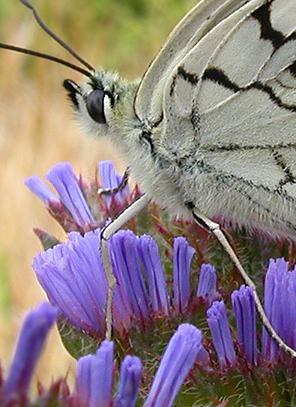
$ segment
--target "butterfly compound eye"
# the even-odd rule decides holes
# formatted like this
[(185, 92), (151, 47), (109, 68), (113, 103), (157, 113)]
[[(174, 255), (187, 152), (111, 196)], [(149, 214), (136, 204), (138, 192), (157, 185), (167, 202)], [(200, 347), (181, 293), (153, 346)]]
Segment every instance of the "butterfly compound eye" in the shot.
[(86, 106), (89, 114), (93, 120), (99, 123), (104, 124), (106, 123), (106, 120), (104, 112), (104, 98), (106, 94), (103, 90), (99, 89), (96, 89), (89, 93), (86, 100)]

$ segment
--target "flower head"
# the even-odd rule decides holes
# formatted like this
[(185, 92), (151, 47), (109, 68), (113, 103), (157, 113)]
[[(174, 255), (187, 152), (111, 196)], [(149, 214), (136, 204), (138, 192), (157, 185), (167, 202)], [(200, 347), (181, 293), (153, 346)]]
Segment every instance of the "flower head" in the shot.
[[(77, 327), (91, 334), (103, 336), (105, 332), (105, 310), (107, 294), (107, 286), (106, 279), (99, 250), (100, 238), (100, 230), (88, 233), (83, 236), (75, 232), (70, 233), (68, 242), (58, 245), (36, 256), (33, 262), (33, 267), (40, 283), (46, 292), (51, 302), (59, 307), (65, 317)], [(119, 334), (126, 331), (137, 322), (143, 326), (148, 320), (154, 316), (168, 315), (171, 305), (180, 314), (180, 306), (175, 300), (170, 304), (170, 298), (157, 246), (154, 240), (148, 236), (138, 237), (130, 231), (120, 231), (111, 238), (109, 248), (114, 272), (117, 282), (114, 294), (113, 311), (115, 329)], [(180, 284), (180, 277), (183, 271), (189, 281), (190, 262), (194, 252), (185, 239), (180, 239), (174, 247), (174, 262), (175, 278), (179, 282), (174, 284), (174, 297), (183, 300), (181, 304), (184, 309), (190, 298), (189, 282)]]
[(24, 320), (17, 344), (13, 360), (11, 364), (9, 372), (4, 384), (3, 395), (3, 404), (0, 403), (2, 405), (18, 403), (27, 399), (29, 385), (32, 378), (35, 367), (41, 353), (49, 330), (55, 321), (57, 316), (57, 310), (48, 303), (43, 303), (37, 308), (29, 313)]
[[(126, 356), (123, 360), (120, 371), (118, 383), (118, 389), (114, 397), (113, 394), (114, 369), (113, 348), (113, 343), (108, 341), (104, 341), (99, 348), (95, 355), (89, 355), (79, 359), (76, 377), (75, 393), (75, 402), (81, 407), (94, 407), (98, 406), (107, 407), (134, 407), (138, 399), (143, 367), (141, 360), (137, 357), (133, 356)], [(181, 387), (195, 363), (199, 353), (202, 348), (202, 332), (192, 325), (188, 324), (182, 324), (172, 336), (167, 346), (147, 396), (144, 403), (144, 407), (157, 406), (172, 406), (175, 399)]]
[(73, 325), (90, 333), (104, 335), (105, 325), (105, 309), (107, 290), (107, 285), (101, 259), (98, 248), (99, 244), (98, 232), (88, 232), (82, 237), (78, 232), (72, 232), (67, 243), (58, 245), (36, 256), (33, 262), (33, 267), (40, 283), (46, 292), (48, 297), (52, 304), (57, 305), (64, 315)]
[[(130, 193), (128, 185), (118, 191), (114, 194), (104, 194), (101, 196), (98, 192), (98, 187), (97, 183), (91, 184), (84, 181), (81, 176), (77, 178), (70, 164), (66, 162), (61, 162), (52, 167), (47, 174), (46, 178), (56, 190), (55, 194), (38, 176), (32, 176), (26, 179), (25, 183), (28, 188), (43, 201), (51, 214), (62, 226), (66, 232), (74, 231), (85, 232), (96, 228), (100, 224), (104, 223), (106, 218), (111, 214), (118, 213), (127, 206)], [(113, 189), (118, 187), (122, 179), (121, 175), (117, 174), (111, 161), (101, 161), (98, 166), (101, 189)], [(103, 211), (103, 216), (99, 211)]]
[(95, 225), (95, 221), (85, 197), (78, 179), (74, 173), (70, 163), (61, 163), (56, 165), (48, 172), (47, 177), (58, 193), (54, 194), (45, 184), (42, 180), (35, 176), (28, 178), (25, 183), (29, 189), (39, 197), (46, 205), (55, 218), (61, 223), (65, 230), (69, 231), (77, 229), (80, 230), (88, 230)]

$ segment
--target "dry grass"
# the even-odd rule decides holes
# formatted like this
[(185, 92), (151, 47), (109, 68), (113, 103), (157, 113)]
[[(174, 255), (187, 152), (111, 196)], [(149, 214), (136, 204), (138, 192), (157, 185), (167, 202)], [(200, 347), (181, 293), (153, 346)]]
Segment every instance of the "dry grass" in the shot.
[[(42, 61), (33, 62), (26, 57), (0, 50), (1, 54), (0, 75), (0, 166), (1, 188), (0, 212), (1, 220), (0, 247), (0, 316), (0, 359), (6, 369), (13, 351), (13, 344), (25, 310), (32, 308), (45, 297), (35, 278), (31, 268), (31, 262), (34, 255), (41, 248), (32, 231), (33, 227), (38, 226), (62, 238), (63, 233), (45, 211), (43, 205), (24, 186), (23, 182), (26, 177), (33, 174), (43, 176), (53, 164), (59, 161), (70, 161), (76, 170), (88, 176), (94, 172), (97, 162), (102, 159), (116, 159), (116, 154), (106, 141), (85, 138), (72, 118), (70, 106), (65, 102), (65, 95), (60, 85), (65, 75), (80, 80), (80, 78), (61, 67)], [(57, 333), (53, 332), (37, 373), (38, 378), (47, 383), (65, 373), (73, 366), (73, 361), (66, 353), (61, 344)], [(24, 19), (19, 17), (25, 12), (23, 10), (12, 13), (1, 29), (1, 35), (7, 42), (30, 47), (34, 46), (36, 37), (40, 32), (30, 17)], [(141, 73), (162, 40), (158, 38), (146, 45), (139, 58), (132, 58), (130, 65), (118, 54), (118, 62), (132, 76), (137, 72)], [(107, 54), (111, 51), (90, 43), (90, 56), (96, 50), (102, 64), (108, 59)], [(47, 40), (42, 38), (41, 50)], [(82, 54), (88, 55), (86, 46)], [(99, 35), (104, 39), (104, 30)], [(55, 49), (56, 45), (50, 45), (50, 49)], [(167, 29), (163, 28), (163, 38)], [(65, 2), (64, 8), (70, 3)]]

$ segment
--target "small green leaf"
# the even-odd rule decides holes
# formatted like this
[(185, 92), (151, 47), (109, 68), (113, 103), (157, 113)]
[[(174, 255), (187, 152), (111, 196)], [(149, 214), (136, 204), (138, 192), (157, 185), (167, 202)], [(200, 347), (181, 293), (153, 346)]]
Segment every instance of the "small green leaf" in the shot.
[(71, 325), (64, 319), (60, 318), (58, 322), (58, 329), (62, 342), (66, 349), (73, 358), (77, 359), (85, 355), (95, 353), (98, 348), (100, 344), (100, 341), (92, 338), (84, 332), (75, 328)]

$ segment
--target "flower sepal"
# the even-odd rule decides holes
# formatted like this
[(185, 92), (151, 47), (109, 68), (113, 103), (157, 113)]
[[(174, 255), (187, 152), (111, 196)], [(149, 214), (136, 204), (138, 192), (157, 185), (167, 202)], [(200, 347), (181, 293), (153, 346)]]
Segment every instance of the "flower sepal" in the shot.
[(46, 250), (52, 248), (57, 245), (61, 243), (56, 237), (43, 230), (38, 228), (34, 228), (33, 230), (35, 234), (38, 238), (41, 244), (43, 249)]
[(57, 325), (59, 334), (63, 344), (65, 348), (71, 356), (77, 360), (81, 357), (86, 355), (90, 353), (95, 353), (101, 342), (102, 338), (97, 339), (89, 335), (85, 332), (76, 328), (72, 325), (65, 319), (61, 317), (58, 318)]

